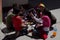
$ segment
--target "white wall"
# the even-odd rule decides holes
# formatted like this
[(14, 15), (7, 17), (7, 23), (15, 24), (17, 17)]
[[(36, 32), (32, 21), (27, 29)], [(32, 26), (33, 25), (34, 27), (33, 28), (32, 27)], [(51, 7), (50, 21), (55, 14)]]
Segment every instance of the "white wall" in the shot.
[(2, 0), (3, 4), (2, 6), (4, 7), (11, 6), (13, 6), (11, 5), (15, 2), (18, 4), (27, 4), (28, 2), (28, 0)]

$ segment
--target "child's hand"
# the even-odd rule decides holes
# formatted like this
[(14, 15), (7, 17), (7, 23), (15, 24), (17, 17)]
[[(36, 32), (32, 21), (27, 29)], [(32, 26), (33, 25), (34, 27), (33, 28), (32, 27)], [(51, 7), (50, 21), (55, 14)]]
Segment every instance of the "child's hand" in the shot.
[(37, 24), (36, 28), (37, 26), (37, 28), (41, 26), (41, 24)]
[(30, 15), (32, 18), (34, 16), (31, 12)]

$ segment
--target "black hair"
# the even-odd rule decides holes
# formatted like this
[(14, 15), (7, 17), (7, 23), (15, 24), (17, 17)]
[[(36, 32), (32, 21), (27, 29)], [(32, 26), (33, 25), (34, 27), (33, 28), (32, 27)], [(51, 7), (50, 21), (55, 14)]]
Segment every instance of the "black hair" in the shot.
[(23, 5), (19, 5), (19, 9), (23, 8)]
[(20, 16), (24, 16), (24, 14), (19, 14)]
[(13, 11), (13, 14), (17, 14), (21, 11), (20, 10), (19, 8), (15, 8)]
[(36, 11), (38, 14), (42, 11), (38, 8), (37, 7)]
[(30, 12), (34, 13), (34, 9), (32, 8), (30, 9), (29, 10), (29, 14)]
[(15, 3), (12, 5), (13, 9), (16, 7), (17, 7), (17, 3)]

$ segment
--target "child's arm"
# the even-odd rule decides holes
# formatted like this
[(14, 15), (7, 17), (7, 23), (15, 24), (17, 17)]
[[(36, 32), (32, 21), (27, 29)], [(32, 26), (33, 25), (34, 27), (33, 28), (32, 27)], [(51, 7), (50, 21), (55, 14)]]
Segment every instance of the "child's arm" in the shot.
[(16, 35), (17, 38), (20, 34), (20, 31), (16, 31), (15, 35)]
[(31, 14), (32, 20), (33, 18), (36, 22), (41, 23), (43, 22), (41, 18), (36, 18), (31, 12), (30, 16)]
[(39, 19), (34, 16), (33, 18), (36, 22), (41, 23), (43, 23), (42, 19), (40, 17)]

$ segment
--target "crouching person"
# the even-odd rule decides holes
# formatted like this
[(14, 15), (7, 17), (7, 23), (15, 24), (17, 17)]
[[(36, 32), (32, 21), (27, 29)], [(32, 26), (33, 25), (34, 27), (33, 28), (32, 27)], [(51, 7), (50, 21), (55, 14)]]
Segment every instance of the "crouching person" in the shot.
[(43, 26), (43, 40), (46, 40), (48, 36), (49, 29), (51, 25), (51, 21), (49, 17), (47, 15), (43, 14), (42, 14)]
[(18, 4), (13, 4), (12, 7), (13, 8), (9, 10), (6, 17), (6, 24), (5, 22), (6, 27), (1, 30), (3, 34), (4, 33), (5, 35), (5, 33), (9, 33), (15, 31), (12, 23), (12, 18), (15, 14), (13, 12), (15, 9), (16, 8), (18, 7)]
[(24, 28), (27, 28), (25, 22), (26, 21), (22, 18), (24, 18), (23, 14), (18, 13), (21, 12), (19, 10), (15, 10), (15, 14), (17, 14), (13, 17), (12, 18), (13, 27), (14, 27), (16, 32), (16, 36), (19, 36), (21, 34), (23, 33), (21, 33)]
[(27, 27), (26, 26), (23, 19), (23, 15), (18, 13), (21, 11), (17, 8), (16, 8), (13, 13), (16, 15), (12, 17), (12, 23), (15, 30), (15, 33), (10, 35), (8, 35), (2, 40), (14, 40), (18, 37), (23, 35), (23, 32), (26, 31), (22, 29)]
[[(35, 28), (37, 31), (35, 32), (39, 33), (37, 35), (44, 40), (46, 40), (48, 36), (50, 25), (51, 27), (51, 21), (49, 17), (41, 12), (38, 14), (39, 18), (37, 18), (31, 13), (32, 18), (37, 22), (37, 24)], [(39, 19), (40, 17), (41, 19)], [(40, 20), (42, 19), (42, 21)], [(38, 25), (38, 23), (39, 23), (39, 24)], [(42, 24), (42, 25), (41, 26), (41, 24)]]

